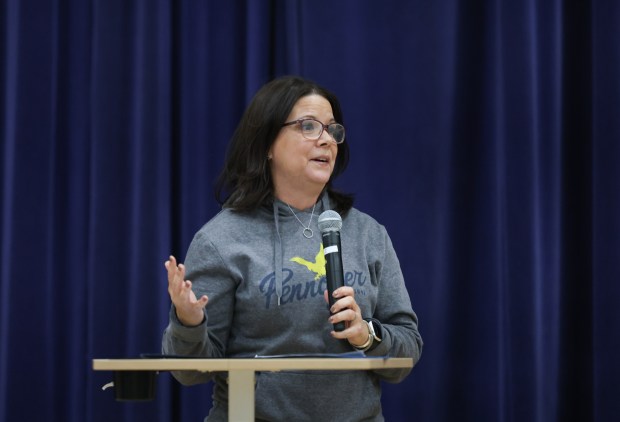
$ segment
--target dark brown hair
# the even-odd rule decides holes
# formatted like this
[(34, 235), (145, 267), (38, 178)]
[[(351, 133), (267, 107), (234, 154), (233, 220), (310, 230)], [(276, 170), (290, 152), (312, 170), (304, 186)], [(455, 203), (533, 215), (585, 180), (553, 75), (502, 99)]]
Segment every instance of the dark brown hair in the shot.
[[(266, 84), (258, 91), (245, 111), (230, 141), (224, 167), (219, 177), (216, 187), (216, 198), (224, 207), (239, 211), (253, 210), (266, 203), (273, 201), (273, 186), (269, 164), (267, 158), (268, 152), (297, 101), (301, 98), (313, 94), (323, 96), (331, 105), (333, 114), (336, 121), (344, 125), (343, 117), (339, 101), (336, 96), (324, 88), (311, 81), (296, 76), (284, 76), (276, 79)], [(349, 157), (348, 141), (338, 144), (338, 152), (333, 172), (325, 188), (330, 197), (333, 209), (344, 215), (352, 206), (354, 196), (338, 192), (332, 188), (332, 181), (346, 169)]]

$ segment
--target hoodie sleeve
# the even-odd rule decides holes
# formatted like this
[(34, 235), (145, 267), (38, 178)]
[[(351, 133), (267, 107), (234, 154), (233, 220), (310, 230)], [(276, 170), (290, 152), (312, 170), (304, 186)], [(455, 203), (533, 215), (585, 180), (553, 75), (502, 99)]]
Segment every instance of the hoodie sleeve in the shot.
[[(226, 354), (226, 349), (233, 313), (236, 285), (235, 281), (212, 242), (205, 236), (204, 228), (196, 234), (190, 245), (184, 265), (187, 271), (186, 278), (192, 282), (192, 288), (197, 298), (205, 294), (210, 298), (205, 309), (205, 318), (200, 326), (188, 327), (181, 324), (177, 317), (174, 305), (172, 305), (169, 316), (169, 323), (163, 334), (162, 345), (163, 354), (207, 358), (223, 358)], [(181, 384), (188, 385), (207, 382), (212, 379), (212, 374), (195, 371), (179, 371), (172, 374)]]
[[(418, 329), (418, 318), (413, 310), (398, 259), (390, 239), (385, 228), (381, 225), (381, 233), (377, 242), (373, 242), (376, 248), (377, 258), (374, 262), (370, 263), (378, 284), (378, 297), (376, 305), (371, 316), (381, 324), (382, 341), (375, 347), (365, 353), (370, 356), (413, 357), (414, 366), (420, 358), (423, 346), (423, 342)], [(412, 369), (399, 369), (379, 370), (375, 372), (380, 378), (388, 382), (396, 383), (402, 381)]]

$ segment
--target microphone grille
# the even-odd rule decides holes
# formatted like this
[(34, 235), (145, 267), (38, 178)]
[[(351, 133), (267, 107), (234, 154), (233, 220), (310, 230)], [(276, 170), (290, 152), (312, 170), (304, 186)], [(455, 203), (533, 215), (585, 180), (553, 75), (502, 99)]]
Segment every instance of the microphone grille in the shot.
[(331, 210), (327, 210), (320, 214), (318, 221), (318, 225), (321, 233), (324, 233), (336, 231), (340, 231), (342, 224), (342, 219), (340, 215), (335, 211)]

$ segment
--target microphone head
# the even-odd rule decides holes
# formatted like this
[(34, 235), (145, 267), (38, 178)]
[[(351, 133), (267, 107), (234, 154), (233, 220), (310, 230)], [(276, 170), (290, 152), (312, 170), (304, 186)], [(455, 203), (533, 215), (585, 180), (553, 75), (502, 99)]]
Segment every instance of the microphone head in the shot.
[(342, 224), (342, 219), (340, 215), (335, 211), (331, 210), (327, 210), (320, 214), (318, 221), (318, 225), (321, 233), (325, 233), (337, 231), (340, 231)]

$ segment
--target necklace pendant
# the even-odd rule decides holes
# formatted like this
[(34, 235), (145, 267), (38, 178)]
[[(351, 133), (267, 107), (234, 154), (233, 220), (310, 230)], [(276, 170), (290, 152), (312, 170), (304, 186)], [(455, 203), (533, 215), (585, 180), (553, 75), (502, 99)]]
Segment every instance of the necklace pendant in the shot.
[(305, 238), (309, 239), (313, 237), (313, 231), (310, 227), (312, 220), (316, 204), (316, 202), (313, 206), (312, 211), (310, 218), (310, 220), (307, 227), (303, 224), (299, 218), (290, 206), (290, 205), (286, 204), (289, 209), (293, 215), (301, 225), (304, 229), (302, 233)]

